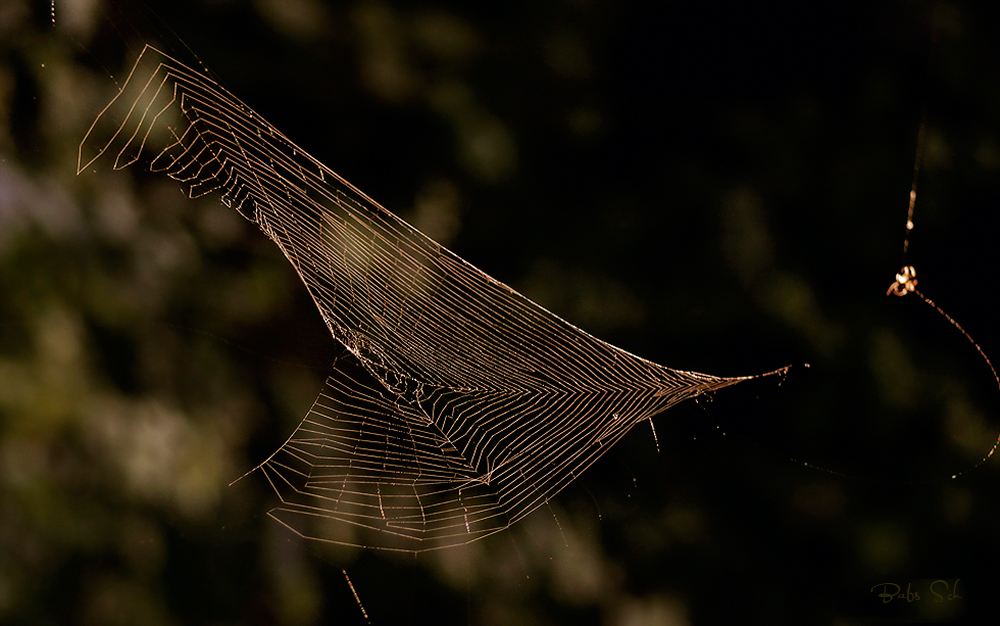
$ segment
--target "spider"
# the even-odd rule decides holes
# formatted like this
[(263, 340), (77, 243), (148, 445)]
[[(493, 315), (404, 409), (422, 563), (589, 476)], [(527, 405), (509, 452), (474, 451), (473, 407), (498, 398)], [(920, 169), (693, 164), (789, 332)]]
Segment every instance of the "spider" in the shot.
[(910, 292), (916, 291), (917, 280), (915, 277), (915, 270), (913, 266), (904, 266), (901, 271), (896, 276), (896, 281), (892, 283), (887, 291), (886, 295), (894, 294), (898, 296), (903, 296)]

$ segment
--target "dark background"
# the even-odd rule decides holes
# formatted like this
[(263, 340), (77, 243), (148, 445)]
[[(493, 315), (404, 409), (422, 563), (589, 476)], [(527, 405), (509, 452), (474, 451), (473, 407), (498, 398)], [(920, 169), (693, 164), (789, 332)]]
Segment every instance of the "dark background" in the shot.
[[(906, 622), (985, 623), (997, 614), (997, 459), (952, 479), (988, 454), (1000, 431), (997, 381), (969, 343), (919, 299), (884, 296), (898, 267), (921, 108), (927, 107), (926, 147), (910, 255), (923, 291), (963, 324), (988, 354), (1000, 354), (992, 296), (1000, 163), (1000, 20), (986, 2), (656, 3), (594, 1), (469, 3), (178, 0), (160, 3), (84, 0), (51, 3), (1, 0), (0, 31), (0, 622), (15, 624), (365, 624), (344, 574), (349, 574), (372, 623), (517, 624), (851, 623)], [(337, 351), (292, 269), (263, 234), (212, 198), (186, 200), (172, 181), (103, 160), (76, 176), (77, 145), (146, 42), (193, 66), (206, 65), (222, 84), (315, 157), (476, 265), (600, 338), (670, 367), (724, 375), (754, 374), (794, 363), (788, 379), (762, 378), (673, 409), (655, 419), (660, 450), (643, 424), (551, 503), (510, 530), (466, 547), (413, 557), (302, 541), (266, 516), (275, 498), (259, 474), (225, 486), (280, 446), (311, 405)], [(883, 603), (873, 585), (892, 582), (921, 595)], [(936, 603), (930, 583), (958, 584), (959, 599)]]

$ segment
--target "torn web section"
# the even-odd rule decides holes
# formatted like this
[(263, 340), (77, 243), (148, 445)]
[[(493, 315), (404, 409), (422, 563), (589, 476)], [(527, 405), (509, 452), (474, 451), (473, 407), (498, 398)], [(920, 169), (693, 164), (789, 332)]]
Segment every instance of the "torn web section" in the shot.
[[(468, 543), (503, 530), (545, 504), (628, 432), (634, 424), (706, 389), (659, 397), (658, 403), (650, 404), (647, 395), (634, 392), (516, 392), (490, 398), (481, 393), (437, 388), (422, 389), (419, 401), (407, 402), (388, 389), (351, 355), (339, 359), (318, 400), (289, 440), (261, 467), (282, 503), (269, 514), (301, 536), (344, 544), (417, 552)], [(617, 408), (608, 424), (608, 406)]]
[(137, 59), (128, 77), (117, 94), (94, 121), (80, 145), (78, 156), (78, 174), (107, 152), (112, 151), (114, 169), (122, 169), (138, 161), (144, 151), (157, 151), (174, 142), (188, 123), (177, 104), (177, 96), (169, 65), (164, 63), (167, 59), (147, 46)]
[(351, 357), (340, 359), (315, 404), (289, 440), (261, 468), (283, 503), (269, 514), (301, 536), (340, 543), (409, 551), (420, 551), (467, 543), (508, 527), (510, 521), (494, 489), (486, 485), (449, 440), (418, 407), (401, 403)]
[[(146, 157), (149, 170), (166, 174), (186, 187), (189, 197), (199, 197), (218, 190), (224, 204), (239, 211), (251, 221), (257, 221), (255, 215), (244, 210), (243, 205), (254, 188), (240, 176), (254, 176), (247, 168), (234, 169), (231, 163), (224, 162), (225, 154), (218, 144), (235, 136), (223, 117), (212, 115), (203, 121), (197, 89), (192, 90), (191, 85), (214, 84), (207, 77), (173, 60), (147, 45), (139, 56), (119, 92), (97, 117), (81, 143), (78, 156), (78, 174), (108, 152), (114, 157), (114, 169), (122, 169)], [(234, 106), (244, 106), (230, 97), (225, 102)], [(224, 124), (221, 132), (212, 124), (212, 120)]]

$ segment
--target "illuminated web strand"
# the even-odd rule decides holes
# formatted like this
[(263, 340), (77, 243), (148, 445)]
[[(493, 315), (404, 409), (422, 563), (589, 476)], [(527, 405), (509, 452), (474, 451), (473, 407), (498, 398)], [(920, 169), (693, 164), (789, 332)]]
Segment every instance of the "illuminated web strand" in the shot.
[[(963, 335), (973, 346), (988, 366), (1000, 390), (1000, 378), (990, 360), (980, 346), (965, 329), (939, 306), (921, 292), (914, 288), (913, 293), (918, 296), (925, 302), (932, 307)], [(978, 467), (992, 457), (1000, 445), (1000, 435), (997, 440), (986, 455), (979, 460), (976, 464), (969, 468), (953, 475), (952, 478), (956, 478), (961, 475)]]
[(467, 543), (505, 529), (547, 502), (636, 425), (681, 402), (754, 377), (725, 378), (667, 368), (600, 341), (489, 276), (395, 216), (300, 148), (206, 75), (147, 46), (116, 97), (100, 114), (80, 145), (79, 172), (110, 151), (116, 170), (137, 162), (147, 150), (153, 155), (150, 167), (184, 184), (192, 198), (216, 191), (224, 204), (255, 223), (280, 249), (298, 273), (332, 335), (350, 353), (337, 360), (320, 396), (288, 441), (258, 467), (282, 501), (270, 515), (305, 538), (395, 550), (418, 551)]
[(924, 148), (925, 146), (925, 137), (927, 121), (926, 106), (922, 109), (920, 125), (918, 129), (916, 153), (915, 158), (905, 228), (903, 247), (903, 255), (901, 267), (907, 267), (907, 256), (909, 248), (909, 238), (914, 226), (913, 220), (917, 188), (919, 173), (921, 168)]
[(353, 596), (357, 603), (361, 612), (363, 617), (365, 618), (366, 622), (370, 624), (370, 619), (364, 607), (356, 590), (345, 569), (342, 568), (342, 572)]

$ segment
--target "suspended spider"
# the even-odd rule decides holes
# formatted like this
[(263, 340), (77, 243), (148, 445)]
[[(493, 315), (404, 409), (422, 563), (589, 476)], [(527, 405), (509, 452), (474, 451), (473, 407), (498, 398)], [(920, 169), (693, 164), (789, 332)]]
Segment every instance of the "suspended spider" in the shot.
[(913, 266), (903, 266), (901, 273), (896, 274), (896, 281), (892, 283), (887, 291), (887, 295), (893, 294), (899, 296), (903, 296), (916, 290), (916, 286), (918, 282), (915, 276), (915, 270)]

